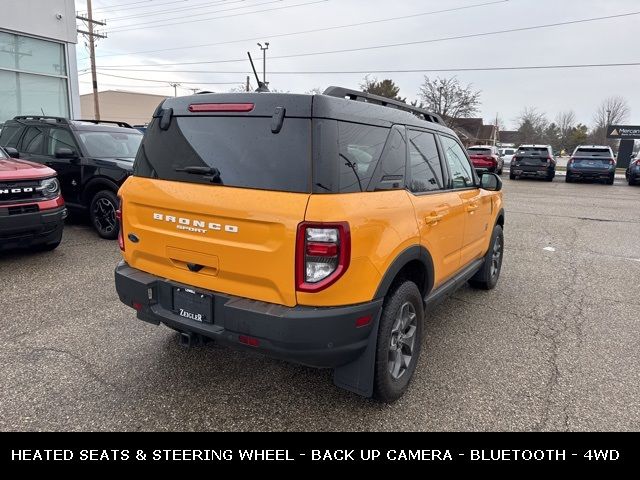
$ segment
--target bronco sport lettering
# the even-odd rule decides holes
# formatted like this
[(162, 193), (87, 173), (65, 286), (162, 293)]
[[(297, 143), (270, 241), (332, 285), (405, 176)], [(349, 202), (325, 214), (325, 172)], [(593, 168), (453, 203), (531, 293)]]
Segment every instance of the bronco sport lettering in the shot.
[[(263, 93), (206, 94), (166, 99), (155, 111), (135, 160), (133, 173), (120, 189), (120, 246), (123, 258), (114, 275), (119, 299), (136, 310), (138, 318), (157, 325), (161, 323), (179, 332), (184, 345), (200, 344), (207, 339), (315, 367), (333, 369), (335, 385), (387, 403), (398, 399), (408, 388), (422, 350), (425, 313), (467, 281), (473, 288), (492, 289), (498, 281), (502, 264), (504, 215), (500, 179), (495, 173), (477, 174), (457, 136), (438, 116), (397, 101), (332, 86), (322, 95)], [(199, 295), (185, 296), (184, 289), (197, 291)], [(175, 225), (176, 229), (157, 228), (162, 224)], [(204, 235), (210, 231), (234, 234)]]

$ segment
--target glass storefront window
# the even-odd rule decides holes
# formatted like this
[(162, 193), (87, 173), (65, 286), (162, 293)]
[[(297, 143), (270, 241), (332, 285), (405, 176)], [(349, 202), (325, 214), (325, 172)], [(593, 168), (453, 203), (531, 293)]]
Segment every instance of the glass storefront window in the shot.
[(0, 32), (0, 68), (53, 75), (66, 75), (66, 66), (63, 45), (56, 42), (47, 41), (24, 36), (11, 34), (4, 32)]
[(17, 115), (46, 115), (68, 117), (70, 112), (64, 44), (0, 31), (0, 123)]

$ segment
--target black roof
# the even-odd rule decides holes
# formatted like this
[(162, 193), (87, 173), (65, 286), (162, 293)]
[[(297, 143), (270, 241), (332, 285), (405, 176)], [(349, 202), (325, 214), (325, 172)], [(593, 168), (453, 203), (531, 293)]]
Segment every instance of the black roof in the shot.
[(453, 135), (454, 131), (446, 127), (440, 117), (425, 110), (416, 108), (404, 103), (339, 87), (331, 87), (323, 93), (317, 95), (261, 92), (235, 93), (201, 93), (189, 96), (166, 98), (154, 113), (154, 117), (160, 117), (163, 110), (173, 109), (172, 116), (209, 116), (217, 114), (211, 112), (199, 113), (190, 111), (189, 107), (194, 104), (249, 103), (254, 105), (250, 112), (225, 112), (219, 114), (226, 116), (250, 116), (272, 117), (277, 107), (285, 107), (286, 116), (292, 118), (324, 118), (389, 127), (395, 124), (401, 124), (432, 129)]

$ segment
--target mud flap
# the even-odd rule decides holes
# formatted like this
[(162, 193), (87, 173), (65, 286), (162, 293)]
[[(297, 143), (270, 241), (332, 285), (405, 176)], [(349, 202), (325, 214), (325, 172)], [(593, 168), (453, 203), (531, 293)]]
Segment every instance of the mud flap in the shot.
[(379, 323), (382, 312), (381, 308), (377, 315), (369, 337), (368, 344), (363, 354), (354, 361), (348, 364), (335, 368), (333, 378), (334, 384), (339, 387), (365, 397), (372, 397), (374, 385), (375, 368), (375, 364)]

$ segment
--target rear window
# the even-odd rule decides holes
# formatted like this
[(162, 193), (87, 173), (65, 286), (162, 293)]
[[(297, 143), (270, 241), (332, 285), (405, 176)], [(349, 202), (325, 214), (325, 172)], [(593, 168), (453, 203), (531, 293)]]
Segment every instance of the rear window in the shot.
[(545, 148), (535, 147), (521, 147), (520, 149), (519, 147), (517, 154), (526, 155), (547, 155), (549, 151)]
[[(173, 117), (168, 130), (160, 130), (158, 119), (154, 119), (148, 128), (134, 165), (134, 175), (145, 177), (176, 181), (207, 184), (216, 183), (236, 187), (294, 192), (309, 192), (311, 171), (311, 119), (286, 118), (279, 133), (273, 134), (271, 128), (272, 117), (199, 117)], [(355, 140), (344, 146), (355, 166), (356, 173), (366, 169), (368, 158), (376, 153), (363, 148), (357, 148), (361, 143)], [(183, 170), (190, 167), (216, 169), (220, 176), (204, 173), (188, 173)], [(355, 176), (352, 169), (349, 181), (354, 182)]]
[(610, 150), (606, 148), (578, 148), (574, 156), (598, 157), (612, 158), (612, 154)]
[(490, 149), (476, 148), (469, 148), (468, 151), (469, 155), (474, 155), (491, 156), (492, 154), (492, 150)]

